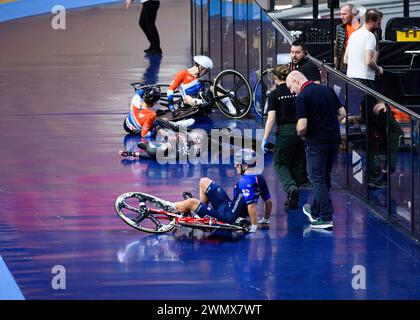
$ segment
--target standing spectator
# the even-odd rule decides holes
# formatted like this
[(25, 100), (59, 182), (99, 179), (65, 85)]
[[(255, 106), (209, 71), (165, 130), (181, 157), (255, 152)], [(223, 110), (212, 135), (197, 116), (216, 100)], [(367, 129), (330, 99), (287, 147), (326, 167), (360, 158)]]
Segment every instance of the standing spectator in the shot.
[(377, 65), (378, 52), (377, 49), (377, 40), (374, 33), (375, 32), (380, 29), (381, 21), (383, 14), (375, 9), (371, 9), (366, 12), (364, 25), (353, 33), (349, 39), (344, 58), (344, 61), (347, 65), (347, 76), (359, 80), (368, 86), (374, 89), (375, 74), (383, 75), (383, 68)]
[(333, 208), (329, 192), (331, 185), (331, 174), (333, 166), (336, 161), (341, 140), (339, 125), (339, 121), (345, 118), (346, 113), (337, 96), (333, 90), (329, 87), (313, 83), (313, 81), (309, 81), (302, 73), (295, 71), (290, 73), (286, 79), (286, 83), (291, 92), (297, 94), (296, 101), (296, 117), (298, 120), (296, 128), (298, 135), (305, 139), (305, 147), (308, 173), (310, 182), (313, 186), (314, 198), (311, 204), (305, 204), (303, 207), (303, 213), (310, 219), (311, 227), (318, 229), (327, 229), (333, 227)]
[(299, 41), (294, 41), (291, 46), (290, 56), (291, 62), (292, 60), (291, 67), (291, 71), (297, 70), (304, 74), (306, 78), (319, 84), (321, 83), (321, 76), (319, 70), (315, 64), (311, 62), (307, 56), (308, 54), (304, 43)]
[[(160, 45), (160, 39), (158, 31), (155, 24), (158, 10), (160, 5), (160, 0), (140, 0), (143, 5), (140, 16), (139, 21), (139, 25), (145, 34), (150, 44), (149, 48), (145, 49), (144, 51), (146, 55), (162, 55), (162, 51)], [(125, 0), (126, 8), (130, 8), (134, 0)]]
[(340, 10), (341, 20), (342, 18), (342, 24), (337, 25), (336, 30), (336, 38), (334, 48), (334, 65), (336, 69), (344, 73), (346, 72), (346, 65), (343, 60), (345, 51), (350, 35), (355, 31), (360, 28), (360, 24), (357, 18), (357, 11), (355, 7), (351, 4), (344, 4)]
[[(361, 102), (361, 121), (368, 124), (367, 136), (369, 148), (367, 151), (368, 171), (368, 182), (370, 187), (386, 187), (388, 177), (387, 166), (386, 162), (380, 161), (380, 155), (390, 153), (390, 173), (394, 173), (399, 140), (402, 134), (400, 129), (395, 120), (393, 114), (390, 115), (388, 123), (386, 114), (387, 109), (383, 101), (377, 100), (369, 96)], [(376, 91), (375, 79), (375, 75), (383, 75), (383, 68), (378, 66), (377, 62), (379, 54), (379, 42), (381, 35), (381, 21), (383, 14), (375, 9), (366, 10), (364, 26), (354, 32), (350, 38), (344, 59), (348, 61), (347, 76), (351, 77), (363, 83)], [(387, 123), (389, 133), (390, 151), (383, 147), (387, 145), (388, 136), (387, 130)]]
[(268, 115), (262, 145), (263, 152), (267, 152), (266, 147), (269, 136), (275, 123), (277, 124), (275, 147), (274, 148), (274, 167), (287, 196), (287, 200), (285, 204), (290, 209), (297, 209), (299, 200), (299, 186), (308, 185), (306, 169), (305, 153), (303, 142), (296, 133), (296, 114), (295, 95), (290, 92), (286, 85), (286, 78), (289, 73), (287, 65), (277, 65), (273, 72), (276, 87), (270, 94), (268, 100)]

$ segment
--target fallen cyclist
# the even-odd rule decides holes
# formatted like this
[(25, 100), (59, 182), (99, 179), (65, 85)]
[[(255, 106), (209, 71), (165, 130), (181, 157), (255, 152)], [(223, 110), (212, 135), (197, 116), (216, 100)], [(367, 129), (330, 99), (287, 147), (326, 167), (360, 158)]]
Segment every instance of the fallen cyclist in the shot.
[[(180, 93), (184, 104), (191, 107), (200, 107), (209, 109), (212, 105), (211, 99), (213, 96), (209, 88), (205, 88), (199, 79), (205, 75), (209, 71), (213, 68), (213, 61), (208, 57), (203, 55), (193, 56), (194, 65), (187, 69), (180, 70), (175, 76), (170, 84), (169, 88), (167, 91), (168, 103), (169, 103), (168, 107), (174, 114), (175, 110), (173, 99), (175, 89), (179, 89)], [(221, 98), (221, 100), (232, 115), (236, 115), (236, 109), (233, 105), (231, 100), (227, 97)]]
[[(159, 126), (157, 126), (156, 119), (157, 115), (153, 108), (161, 98), (161, 91), (159, 87), (155, 86), (151, 86), (144, 89), (137, 89), (134, 96), (131, 101), (129, 114), (124, 121), (124, 129), (129, 133), (140, 134), (143, 138), (156, 136)], [(169, 122), (175, 126), (188, 126), (194, 124), (194, 118), (175, 122)]]
[[(192, 198), (191, 194), (186, 193), (188, 198), (184, 201), (172, 203), (168, 202), (168, 206), (172, 206), (173, 210), (181, 213), (185, 215), (197, 216), (201, 218), (208, 216), (215, 218), (219, 221), (231, 224), (238, 223), (249, 216), (251, 224), (249, 232), (256, 232), (258, 223), (266, 226), (270, 223), (269, 219), (271, 214), (272, 206), (272, 200), (264, 176), (256, 173), (256, 152), (250, 149), (242, 149), (235, 153), (234, 164), (237, 172), (240, 176), (239, 180), (234, 188), (233, 200), (231, 200), (223, 188), (214, 181), (206, 177), (201, 179), (199, 185), (199, 199)], [(264, 215), (262, 219), (257, 222), (257, 203), (260, 196), (264, 202)]]

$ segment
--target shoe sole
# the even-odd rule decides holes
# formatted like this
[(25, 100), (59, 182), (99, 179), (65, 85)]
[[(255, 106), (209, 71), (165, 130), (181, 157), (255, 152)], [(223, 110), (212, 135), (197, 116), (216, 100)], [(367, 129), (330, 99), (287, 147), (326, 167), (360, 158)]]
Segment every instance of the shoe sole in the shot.
[(312, 224), (314, 222), (318, 220), (316, 219), (314, 219), (310, 213), (305, 210), (305, 208), (304, 206), (302, 210), (303, 212), (309, 219)]
[(330, 224), (316, 225), (312, 225), (311, 223), (311, 227), (315, 229), (333, 229), (333, 225), (332, 223)]

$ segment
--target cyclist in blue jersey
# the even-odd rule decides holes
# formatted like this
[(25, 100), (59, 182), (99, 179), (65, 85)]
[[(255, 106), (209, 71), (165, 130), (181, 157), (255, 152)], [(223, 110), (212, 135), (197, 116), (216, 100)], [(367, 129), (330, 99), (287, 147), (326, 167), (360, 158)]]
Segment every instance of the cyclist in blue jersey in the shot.
[[(257, 223), (268, 225), (272, 207), (272, 200), (264, 176), (255, 172), (256, 162), (256, 152), (250, 149), (243, 149), (235, 153), (235, 167), (240, 178), (234, 188), (233, 199), (231, 200), (223, 188), (214, 181), (206, 177), (201, 179), (199, 187), (200, 193), (200, 199), (190, 198), (180, 202), (173, 203), (174, 209), (184, 214), (194, 214), (200, 217), (209, 216), (213, 217), (222, 222), (230, 223), (234, 223), (249, 216), (251, 224), (249, 232), (255, 232), (257, 229)], [(260, 196), (264, 202), (264, 216), (261, 220), (257, 222), (257, 203)]]

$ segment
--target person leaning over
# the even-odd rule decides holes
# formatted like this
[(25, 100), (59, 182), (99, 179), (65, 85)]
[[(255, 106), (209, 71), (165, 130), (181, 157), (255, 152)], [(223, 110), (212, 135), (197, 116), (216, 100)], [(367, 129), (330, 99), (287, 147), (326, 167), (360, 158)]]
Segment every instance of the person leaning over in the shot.
[(298, 135), (305, 139), (305, 148), (308, 174), (310, 183), (312, 184), (314, 196), (312, 203), (303, 205), (303, 213), (308, 216), (312, 228), (321, 229), (328, 229), (333, 227), (333, 208), (329, 192), (331, 185), (331, 174), (333, 166), (336, 161), (341, 140), (339, 122), (345, 118), (346, 112), (332, 88), (309, 81), (303, 74), (297, 71), (292, 71), (286, 79), (286, 84), (292, 93), (296, 93), (296, 117), (298, 120), (296, 128)]

